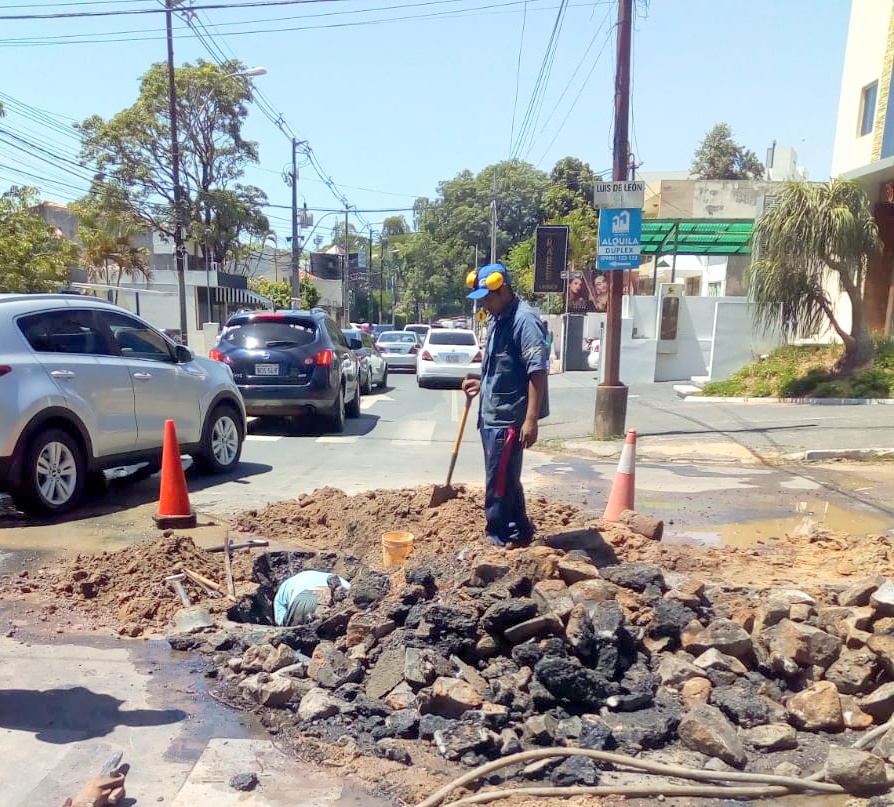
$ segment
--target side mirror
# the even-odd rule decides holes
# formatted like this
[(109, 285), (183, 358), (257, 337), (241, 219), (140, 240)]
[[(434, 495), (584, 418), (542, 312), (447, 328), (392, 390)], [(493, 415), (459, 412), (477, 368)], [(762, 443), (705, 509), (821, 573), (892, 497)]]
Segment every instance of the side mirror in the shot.
[(363, 348), (362, 339), (352, 338), (347, 341), (349, 341), (349, 347), (353, 350), (359, 350)]
[(194, 355), (192, 351), (189, 347), (182, 345), (175, 345), (175, 358), (178, 363), (187, 363), (193, 361)]

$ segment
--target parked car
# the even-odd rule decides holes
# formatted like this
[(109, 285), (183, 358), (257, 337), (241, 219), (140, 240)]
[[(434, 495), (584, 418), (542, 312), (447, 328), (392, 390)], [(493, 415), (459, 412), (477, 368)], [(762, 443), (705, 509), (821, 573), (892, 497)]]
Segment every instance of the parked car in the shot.
[(361, 391), (364, 394), (370, 394), (375, 386), (384, 389), (387, 385), (387, 362), (368, 333), (352, 329), (341, 329), (358, 359)]
[(461, 329), (437, 329), (429, 332), (417, 358), (417, 382), (420, 387), (427, 387), (438, 382), (460, 382), (469, 374), (480, 374), (483, 355), (473, 331)]
[(282, 310), (275, 312), (254, 312), (235, 315), (228, 320), (210, 357), (229, 366), (244, 400), (247, 414), (257, 416), (323, 416), (330, 419), (332, 431), (343, 432), (346, 418), (360, 417), (360, 384), (358, 359), (334, 321), (320, 309), (309, 311)]
[(415, 371), (416, 367), (416, 358), (419, 348), (416, 333), (401, 331), (389, 331), (380, 335), (376, 344), (386, 361), (389, 370), (400, 369), (409, 369)]
[(406, 324), (403, 330), (407, 332), (413, 332), (417, 337), (417, 341), (420, 346), (423, 344), (425, 337), (431, 329), (430, 325), (418, 323)]
[(370, 333), (375, 341), (381, 334), (390, 331), (396, 330), (392, 323), (384, 323), (382, 324), (375, 324), (371, 326), (371, 330)]
[(10, 493), (18, 506), (30, 511), (61, 513), (74, 509), (84, 495), (88, 478), (107, 469), (147, 463), (152, 470), (159, 468), (166, 419), (175, 419), (181, 451), (192, 456), (196, 464), (215, 472), (229, 471), (238, 465), (245, 433), (246, 419), (242, 399), (230, 369), (203, 357), (195, 357), (188, 347), (176, 344), (142, 319), (119, 307), (98, 298), (59, 294), (0, 294), (0, 487)]

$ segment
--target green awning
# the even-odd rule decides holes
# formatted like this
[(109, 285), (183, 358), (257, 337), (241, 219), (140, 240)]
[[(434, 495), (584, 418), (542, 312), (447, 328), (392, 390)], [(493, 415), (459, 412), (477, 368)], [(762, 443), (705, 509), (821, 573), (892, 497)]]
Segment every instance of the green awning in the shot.
[(747, 219), (642, 219), (641, 252), (643, 256), (669, 254), (722, 256), (750, 254), (754, 221)]

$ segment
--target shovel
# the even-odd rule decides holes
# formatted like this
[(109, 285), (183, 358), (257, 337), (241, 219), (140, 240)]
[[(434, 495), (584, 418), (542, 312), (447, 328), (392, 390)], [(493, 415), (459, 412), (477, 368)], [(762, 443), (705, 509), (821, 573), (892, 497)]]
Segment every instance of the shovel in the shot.
[(455, 497), (455, 492), (451, 486), (451, 482), (471, 404), (472, 400), (472, 396), (466, 395), (465, 403), (462, 415), (460, 421), (458, 433), (455, 441), (445, 485), (435, 485), (433, 491), (429, 505), (431, 507), (436, 507)]

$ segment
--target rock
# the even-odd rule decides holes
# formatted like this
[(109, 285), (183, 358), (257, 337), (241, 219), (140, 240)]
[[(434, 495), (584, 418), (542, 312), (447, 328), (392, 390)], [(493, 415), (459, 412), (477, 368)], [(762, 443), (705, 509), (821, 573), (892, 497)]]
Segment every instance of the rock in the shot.
[(888, 634), (879, 634), (877, 633), (870, 636), (866, 641), (866, 646), (876, 657), (888, 675), (894, 675), (894, 635)]
[(420, 716), (414, 709), (403, 709), (394, 712), (385, 718), (385, 727), (393, 737), (408, 739), (415, 739), (418, 735)]
[(752, 644), (750, 635), (739, 625), (731, 620), (725, 619), (718, 619), (711, 622), (708, 626), (703, 628), (700, 624), (695, 622), (682, 633), (681, 640), (683, 648), (689, 652), (697, 655), (713, 648), (725, 654), (738, 658), (748, 658), (752, 653)]
[(881, 576), (875, 576), (866, 578), (856, 582), (843, 591), (838, 596), (838, 605), (846, 607), (864, 606), (869, 605), (872, 596), (877, 589), (886, 582), (886, 578)]
[(432, 569), (428, 567), (415, 567), (406, 569), (404, 574), (406, 583), (412, 586), (421, 586), (425, 591), (426, 598), (431, 598), (437, 591), (436, 578)]
[(614, 747), (611, 727), (600, 717), (590, 715), (581, 719), (581, 731), (577, 741), (578, 747), (593, 750), (608, 750)]
[(662, 520), (630, 510), (624, 510), (619, 514), (618, 521), (624, 524), (632, 532), (652, 540), (661, 541), (663, 534), (664, 523)]
[(801, 668), (816, 666), (826, 668), (838, 657), (842, 644), (840, 639), (814, 627), (789, 620), (782, 620), (779, 624), (763, 632), (761, 637), (771, 654), (791, 659)]
[(412, 647), (406, 647), (405, 654), (403, 677), (412, 687), (419, 688), (431, 685), (439, 675), (448, 676), (452, 675), (452, 669), (448, 661), (429, 648), (420, 649)]
[(812, 605), (805, 603), (795, 603), (791, 605), (789, 618), (795, 622), (806, 622), (812, 618), (815, 614), (815, 609)]
[(617, 592), (617, 588), (614, 584), (602, 579), (595, 579), (591, 580), (581, 581), (570, 586), (569, 589), (572, 599), (575, 604), (582, 603), (595, 603), (609, 601), (614, 599)]
[(374, 614), (359, 613), (352, 615), (346, 627), (346, 641), (348, 648), (358, 645), (381, 639), (388, 635), (396, 629), (396, 622), (392, 619), (380, 617)]
[(864, 648), (873, 634), (856, 629), (850, 629), (846, 637), (846, 646), (848, 649), (857, 650)]
[(794, 728), (786, 724), (770, 724), (756, 726), (743, 731), (741, 736), (745, 743), (757, 749), (765, 751), (776, 751), (791, 750), (798, 747), (797, 734)]
[(229, 783), (229, 787), (241, 792), (249, 792), (254, 790), (259, 783), (259, 778), (255, 772), (237, 774), (230, 778)]
[(579, 756), (573, 756), (568, 758), (552, 771), (549, 779), (554, 787), (587, 786), (595, 786), (599, 780), (600, 773), (593, 760), (587, 757)]
[(454, 761), (458, 760), (470, 751), (475, 751), (495, 744), (496, 735), (483, 727), (465, 723), (454, 723), (445, 728), (434, 732), (433, 738), (439, 753), (447, 759)]
[(559, 559), (557, 566), (557, 570), (562, 580), (565, 584), (570, 585), (586, 580), (598, 579), (600, 576), (598, 568), (589, 561), (573, 555), (567, 555)]
[(499, 654), (499, 644), (495, 638), (488, 634), (479, 639), (475, 647), (475, 653), (478, 658), (483, 659), (489, 659)]
[(261, 705), (270, 708), (276, 708), (281, 707), (288, 703), (297, 692), (300, 684), (294, 679), (283, 676), (274, 676), (261, 672), (244, 679), (239, 685), (241, 691)]
[(730, 673), (736, 676), (744, 676), (749, 670), (738, 659), (732, 656), (724, 654), (715, 648), (711, 648), (694, 659), (693, 665), (701, 671), (717, 671)]
[(862, 730), (868, 728), (873, 725), (874, 721), (871, 715), (865, 712), (858, 706), (855, 698), (847, 695), (841, 695), (840, 699), (845, 729)]
[(687, 710), (691, 710), (695, 705), (708, 703), (712, 689), (712, 684), (707, 678), (697, 677), (688, 680), (684, 683), (680, 691), (682, 703)]
[(857, 701), (858, 706), (864, 711), (873, 716), (877, 722), (881, 723), (887, 721), (894, 713), (894, 682), (883, 684), (862, 698)]
[(569, 590), (562, 580), (543, 580), (535, 583), (531, 595), (532, 599), (536, 602), (543, 613), (553, 613), (561, 619), (565, 619), (571, 611), (574, 604)]
[(864, 796), (882, 792), (888, 789), (887, 773), (884, 761), (875, 755), (851, 748), (847, 748), (831, 745), (826, 760), (826, 777), (842, 787), (850, 794)]
[(365, 689), (367, 696), (377, 700), (382, 698), (404, 680), (405, 660), (405, 647), (396, 647), (383, 652), (367, 677)]
[(532, 582), (538, 580), (549, 579), (556, 576), (556, 569), (559, 556), (553, 548), (545, 545), (538, 545), (517, 550), (513, 553), (514, 567), (516, 572), (519, 576)]
[(789, 761), (783, 761), (774, 767), (772, 772), (774, 775), (798, 778), (802, 777), (803, 773), (802, 769), (797, 765)]
[(885, 732), (872, 749), (872, 753), (884, 759), (890, 760), (894, 755), (894, 726)]
[(826, 681), (818, 681), (808, 688), (794, 695), (787, 701), (786, 706), (791, 720), (797, 727), (809, 731), (840, 731), (843, 726), (843, 717), (838, 692), (834, 684)]
[(501, 634), (508, 628), (531, 619), (537, 614), (538, 606), (532, 599), (514, 598), (495, 603), (487, 609), (481, 619), (480, 624), (483, 629), (492, 634)]
[(549, 714), (538, 714), (527, 719), (524, 724), (525, 731), (531, 738), (535, 742), (542, 745), (552, 745), (555, 740), (555, 734), (558, 723), (556, 719)]
[(488, 702), (484, 702), (479, 709), (466, 712), (463, 717), (463, 721), (477, 723), (493, 731), (499, 731), (506, 727), (510, 721), (509, 708), (504, 705)]
[(894, 616), (894, 582), (887, 580), (873, 592), (870, 597), (870, 604), (875, 608), (876, 612), (879, 617), (890, 617)]
[(499, 751), (501, 756), (507, 756), (513, 754), (518, 753), (522, 750), (522, 746), (514, 730), (507, 728), (501, 731), (500, 736), (500, 747)]
[(681, 633), (689, 623), (696, 619), (695, 612), (677, 600), (664, 598), (658, 601), (653, 611), (652, 620), (648, 629), (649, 635), (653, 637), (669, 637), (678, 645)]
[(695, 609), (701, 605), (705, 587), (704, 582), (696, 579), (688, 579), (676, 585), (665, 594), (665, 598), (678, 601), (690, 608)]
[(583, 723), (580, 717), (576, 716), (575, 716), (558, 721), (555, 732), (555, 737), (557, 741), (577, 740), (580, 736), (583, 729)]
[(382, 738), (376, 742), (376, 752), (384, 758), (404, 765), (408, 765), (412, 764), (412, 758), (408, 751), (394, 740), (390, 738)]
[(607, 692), (607, 682), (596, 671), (584, 667), (577, 658), (544, 657), (535, 664), (534, 671), (538, 681), (555, 697), (563, 702), (599, 708)]
[(255, 673), (263, 671), (268, 658), (275, 652), (275, 648), (271, 645), (267, 643), (261, 643), (250, 646), (244, 653), (241, 660), (241, 670), (248, 673)]
[(743, 768), (747, 761), (745, 750), (733, 726), (718, 708), (708, 705), (703, 705), (695, 707), (683, 716), (678, 729), (678, 737), (689, 748), (712, 757), (716, 757), (737, 768)]
[(422, 618), (429, 627), (429, 639), (436, 644), (438, 650), (447, 655), (454, 653), (464, 655), (474, 649), (477, 634), (478, 612), (471, 607), (465, 608), (436, 605), (430, 605), (422, 613)]
[(425, 714), (420, 717), (419, 726), (419, 735), (420, 739), (428, 740), (432, 739), (436, 731), (443, 730), (451, 725), (453, 721), (436, 714)]
[(711, 693), (710, 703), (719, 708), (729, 719), (742, 728), (747, 729), (766, 724), (770, 721), (769, 709), (766, 703), (751, 686), (744, 683), (738, 683), (732, 686), (723, 686), (714, 688)]
[(875, 654), (866, 650), (842, 650), (839, 656), (825, 672), (825, 679), (835, 684), (839, 693), (851, 695), (860, 694), (868, 691), (871, 687), (878, 668)]
[(308, 676), (315, 680), (322, 686), (329, 689), (336, 689), (347, 683), (359, 683), (363, 678), (363, 670), (359, 663), (340, 651), (330, 642), (320, 642), (314, 650), (308, 669)]
[(501, 579), (510, 572), (511, 568), (502, 555), (488, 555), (475, 560), (472, 566), (471, 575), (472, 584), (477, 587), (483, 587)]
[(367, 569), (360, 575), (352, 580), (349, 595), (351, 599), (357, 606), (364, 608), (379, 602), (390, 590), (391, 583), (389, 575)]
[(648, 587), (654, 587), (662, 592), (667, 589), (662, 570), (658, 565), (642, 562), (630, 562), (601, 568), (601, 577), (619, 586), (640, 592), (644, 592)]
[(450, 657), (450, 661), (456, 669), (461, 678), (473, 687), (478, 694), (483, 694), (488, 685), (487, 681), (483, 677), (475, 668), (463, 661), (458, 657), (454, 655)]
[(504, 633), (506, 640), (513, 644), (519, 644), (533, 638), (548, 635), (559, 635), (563, 633), (564, 626), (560, 618), (553, 614), (545, 614), (522, 622), (506, 629)]
[(674, 689), (678, 689), (689, 680), (703, 675), (703, 670), (696, 666), (689, 660), (681, 656), (666, 654), (661, 659), (657, 672), (661, 685)]
[(271, 673), (280, 670), (294, 664), (297, 659), (295, 651), (290, 647), (284, 644), (280, 644), (269, 654), (263, 664), (263, 671)]
[(317, 687), (306, 693), (302, 698), (298, 708), (298, 716), (303, 721), (312, 721), (331, 717), (338, 713), (339, 709), (335, 701), (324, 689)]
[(672, 708), (668, 705), (658, 705), (633, 712), (619, 713), (607, 713), (604, 718), (606, 724), (610, 727), (613, 741), (621, 752), (634, 754), (644, 749), (657, 748), (662, 747), (672, 735), (680, 722), (679, 707)]
[(432, 687), (432, 695), (428, 710), (446, 717), (458, 717), (470, 709), (475, 709), (482, 705), (482, 697), (472, 686), (464, 681), (454, 678), (438, 677)]
[(384, 698), (384, 703), (390, 708), (397, 711), (414, 707), (417, 703), (417, 699), (413, 690), (406, 681), (402, 681), (389, 693)]

